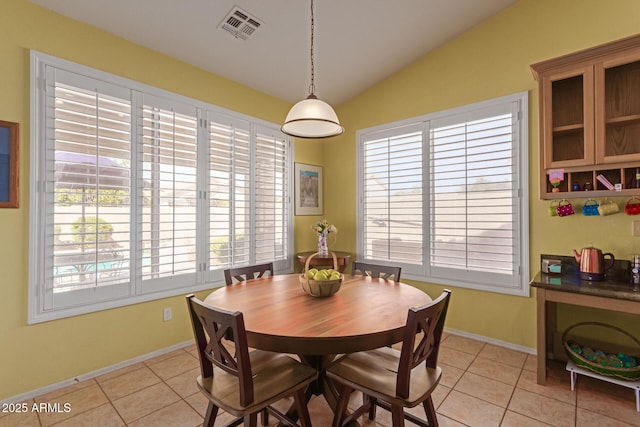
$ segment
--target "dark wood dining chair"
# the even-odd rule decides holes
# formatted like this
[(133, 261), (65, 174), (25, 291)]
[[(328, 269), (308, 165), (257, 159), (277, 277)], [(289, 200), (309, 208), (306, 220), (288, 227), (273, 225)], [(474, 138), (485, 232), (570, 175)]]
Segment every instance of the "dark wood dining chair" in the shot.
[[(405, 418), (418, 425), (426, 427), (433, 427), (438, 425), (436, 414), (431, 395), (441, 378), (442, 370), (437, 366), (438, 353), (451, 292), (446, 290), (434, 301), (421, 307), (409, 309), (401, 351), (386, 347), (368, 351), (353, 353), (337, 361), (327, 369), (327, 377), (338, 386), (339, 398), (333, 422), (333, 427), (338, 427), (349, 423), (368, 411), (370, 420), (376, 419), (376, 405), (391, 411), (393, 427), (404, 426)], [(350, 395), (356, 389), (363, 393), (363, 404), (347, 417), (346, 412)], [(404, 408), (416, 406), (422, 402), (426, 414), (427, 422), (409, 413), (405, 413)]]
[[(300, 426), (284, 414), (270, 405), (280, 400), (292, 396), (301, 427), (312, 427), (305, 400), (304, 389), (319, 376), (314, 368), (300, 363), (285, 354), (269, 352), (258, 350), (248, 351), (246, 333), (242, 311), (232, 312), (204, 304), (192, 294), (186, 297), (188, 305), (201, 366), (201, 375), (197, 377), (197, 385), (209, 401), (203, 426), (214, 427), (219, 408), (238, 418), (232, 425), (238, 425), (243, 422), (245, 426), (255, 427), (257, 423), (257, 414), (266, 410), (286, 426)], [(234, 351), (230, 351), (220, 342), (229, 330), (234, 333)], [(263, 425), (268, 422), (263, 417)]]
[(268, 272), (270, 276), (274, 275), (273, 263), (262, 264), (243, 267), (232, 268), (224, 270), (225, 280), (227, 285), (231, 285), (235, 283), (262, 277)]
[(359, 272), (360, 274), (377, 278), (382, 278), (388, 281), (392, 276), (394, 281), (400, 281), (401, 267), (397, 267), (382, 265), (373, 264), (354, 261), (352, 264), (352, 274), (354, 275)]
[[(262, 264), (226, 269), (224, 272), (226, 285), (233, 285), (233, 284), (265, 276), (267, 273), (272, 277), (274, 273), (273, 263), (266, 263)], [(225, 340), (225, 344), (229, 341), (233, 341), (233, 333), (229, 330), (226, 335)], [(268, 421), (268, 415), (265, 410), (263, 416), (263, 420)]]

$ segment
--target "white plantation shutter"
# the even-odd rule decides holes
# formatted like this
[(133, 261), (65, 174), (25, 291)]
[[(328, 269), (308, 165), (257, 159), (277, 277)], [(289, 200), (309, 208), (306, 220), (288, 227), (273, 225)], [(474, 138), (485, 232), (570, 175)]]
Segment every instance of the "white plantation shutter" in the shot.
[(210, 139), (209, 170), (209, 234), (210, 242), (209, 261), (210, 269), (219, 269), (237, 265), (248, 265), (250, 261), (250, 186), (251, 170), (250, 147), (250, 126), (248, 122), (215, 116), (210, 120), (209, 129)]
[(29, 323), (34, 323), (208, 289), (223, 284), (224, 268), (272, 261), (278, 271), (292, 271), (292, 216), (290, 191), (292, 160), (290, 139), (276, 125), (36, 52), (31, 52), (31, 78), (32, 104), (29, 251)]
[(172, 286), (169, 284), (178, 277), (184, 283), (195, 283), (195, 276), (197, 269), (196, 249), (198, 192), (196, 179), (197, 175), (197, 114), (195, 108), (187, 106), (179, 106), (175, 101), (169, 106), (163, 106), (167, 102), (150, 96), (145, 96), (141, 111), (142, 115), (140, 122), (142, 126), (141, 167), (145, 184), (142, 193), (142, 238), (140, 252), (143, 281), (152, 281), (154, 287)]
[(288, 167), (290, 163), (288, 153), (288, 142), (282, 133), (256, 125), (255, 172), (255, 263), (263, 263), (273, 261), (275, 270), (280, 265), (284, 268), (289, 250), (287, 238), (288, 230), (287, 221), (290, 209), (290, 199), (287, 189), (289, 180)]
[(275, 268), (288, 268), (289, 227), (288, 222), (290, 214), (288, 190), (289, 184), (289, 142), (281, 132), (261, 126), (253, 126), (253, 132), (248, 122), (217, 115), (212, 115), (209, 121), (210, 146), (209, 157), (209, 270), (218, 270), (230, 267), (273, 262)]
[(528, 295), (527, 121), (527, 93), (521, 93), (358, 132), (358, 258), (366, 261), (402, 266), (404, 277), (456, 286), (521, 295)]
[(379, 132), (370, 134), (365, 137), (362, 145), (363, 159), (363, 217), (364, 221), (363, 242), (363, 255), (369, 260), (400, 264), (421, 264), (423, 257), (422, 241), (423, 231), (423, 217), (422, 213), (423, 197), (423, 172), (422, 157), (423, 148), (422, 125), (412, 125), (394, 129), (390, 132)]
[(430, 214), (431, 218), (430, 249), (431, 274), (435, 277), (456, 278), (467, 281), (480, 279), (488, 284), (511, 286), (518, 273), (515, 268), (518, 262), (518, 204), (514, 203), (515, 191), (518, 187), (515, 171), (517, 160), (514, 138), (517, 128), (513, 123), (518, 110), (512, 111), (512, 104), (505, 104), (433, 120), (430, 124)]
[(47, 199), (51, 202), (43, 210), (47, 231), (44, 281), (49, 291), (43, 302), (43, 310), (49, 310), (55, 307), (70, 307), (83, 304), (87, 300), (98, 301), (129, 294), (129, 287), (131, 175), (130, 163), (131, 141), (131, 104), (129, 91), (121, 87), (93, 81), (51, 67), (47, 69), (48, 83), (45, 102), (51, 114), (45, 134), (46, 155), (50, 181)]

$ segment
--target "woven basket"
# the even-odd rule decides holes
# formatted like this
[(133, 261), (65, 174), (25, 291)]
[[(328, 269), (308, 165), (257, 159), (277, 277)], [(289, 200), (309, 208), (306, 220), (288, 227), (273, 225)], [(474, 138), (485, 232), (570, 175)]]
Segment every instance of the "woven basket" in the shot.
[[(320, 281), (307, 278), (307, 273), (309, 269), (309, 264), (311, 259), (319, 253), (315, 253), (307, 257), (303, 273), (299, 276), (299, 280), (305, 293), (315, 297), (326, 297), (334, 295), (340, 288), (345, 275), (340, 274), (340, 278), (336, 280), (320, 280)], [(333, 258), (333, 265), (334, 270), (338, 271), (338, 265), (336, 256), (334, 252), (330, 252)]]
[[(562, 336), (562, 340), (565, 351), (567, 355), (576, 365), (605, 376), (630, 381), (637, 381), (640, 377), (640, 365), (632, 368), (617, 367), (607, 366), (603, 366), (593, 361), (587, 359), (581, 355), (574, 352), (571, 348), (571, 344), (578, 344), (567, 339), (567, 336), (572, 329), (583, 326), (598, 326), (616, 331), (624, 335), (633, 341), (638, 348), (640, 348), (640, 341), (629, 333), (615, 326), (597, 322), (582, 322), (573, 325), (566, 329)], [(640, 357), (637, 353), (629, 355), (634, 358), (640, 363)]]

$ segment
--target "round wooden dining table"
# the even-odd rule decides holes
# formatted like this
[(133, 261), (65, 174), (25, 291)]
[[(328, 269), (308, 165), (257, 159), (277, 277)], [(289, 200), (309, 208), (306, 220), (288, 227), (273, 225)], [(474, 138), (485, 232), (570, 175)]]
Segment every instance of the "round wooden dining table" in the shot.
[(430, 302), (431, 298), (421, 290), (403, 283), (363, 276), (345, 275), (340, 290), (330, 297), (315, 297), (305, 294), (300, 284), (298, 273), (255, 279), (219, 288), (206, 297), (205, 304), (229, 310), (243, 312), (248, 345), (261, 350), (297, 354), (303, 362), (317, 368), (320, 374), (318, 382), (306, 392), (308, 400), (313, 394), (322, 394), (333, 409), (337, 403), (335, 390), (325, 380), (324, 371), (336, 355), (374, 349), (402, 341), (409, 308), (421, 306)]

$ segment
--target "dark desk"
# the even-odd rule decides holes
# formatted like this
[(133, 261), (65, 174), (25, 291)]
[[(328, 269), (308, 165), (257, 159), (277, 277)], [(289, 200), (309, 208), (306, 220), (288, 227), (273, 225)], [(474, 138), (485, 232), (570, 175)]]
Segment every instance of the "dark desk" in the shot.
[(640, 314), (640, 287), (629, 283), (629, 261), (617, 261), (613, 268), (607, 272), (606, 281), (591, 281), (581, 280), (579, 276), (579, 267), (572, 257), (562, 257), (558, 256), (553, 258), (562, 260), (562, 275), (538, 273), (531, 282), (531, 286), (537, 288), (537, 380), (538, 384), (544, 385), (546, 381), (546, 369), (547, 349), (551, 347), (553, 334), (557, 329), (557, 303), (562, 303), (634, 314)]
[[(333, 259), (330, 253), (329, 255), (317, 255), (312, 258), (310, 263), (310, 267), (333, 267)], [(338, 269), (342, 274), (345, 269), (349, 264), (351, 255), (349, 253), (339, 252), (334, 252), (336, 255), (338, 265)], [(304, 266), (308, 257), (316, 252), (304, 252), (296, 255), (300, 263)]]

